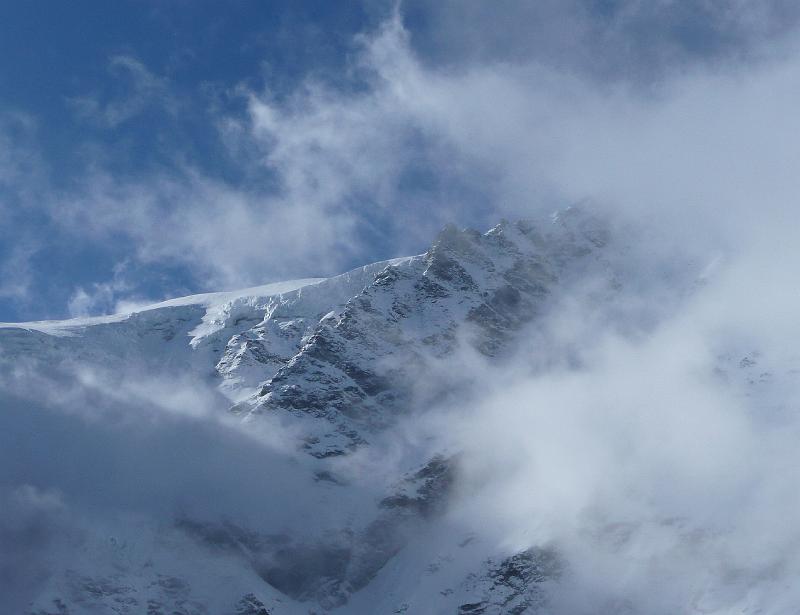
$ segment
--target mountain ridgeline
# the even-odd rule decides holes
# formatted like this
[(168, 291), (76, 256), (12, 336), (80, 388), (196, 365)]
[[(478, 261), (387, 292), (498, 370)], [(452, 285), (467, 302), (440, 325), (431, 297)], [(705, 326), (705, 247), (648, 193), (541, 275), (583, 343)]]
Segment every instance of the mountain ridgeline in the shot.
[[(451, 521), (451, 503), (469, 495), (460, 477), (461, 451), (435, 438), (409, 436), (410, 426), (425, 422), (435, 408), (463, 405), (480, 382), (464, 362), (502, 366), (531, 344), (532, 334), (567, 289), (591, 287), (592, 300), (609, 303), (620, 289), (619, 246), (608, 227), (584, 210), (569, 209), (538, 221), (503, 222), (485, 233), (447, 226), (424, 254), (372, 264), (332, 278), (305, 280), (172, 300), (120, 315), (0, 326), (0, 360), (6, 370), (5, 396), (20, 411), (79, 415), (67, 428), (81, 431), (85, 422), (158, 422), (159, 411), (213, 431), (202, 450), (191, 451), (192, 429), (179, 422), (176, 455), (219, 456), (219, 464), (191, 478), (211, 503), (170, 502), (170, 489), (158, 491), (165, 504), (155, 512), (115, 501), (83, 510), (63, 492), (63, 506), (77, 506), (82, 520), (69, 519), (71, 541), (52, 553), (22, 612), (36, 615), (105, 613), (275, 615), (302, 613), (449, 613), (465, 615), (540, 612), (548, 603), (548, 588), (561, 580), (566, 564), (554, 545), (533, 543), (516, 548)], [(264, 459), (213, 449), (232, 434), (270, 451)], [(214, 495), (221, 481), (237, 484), (236, 502)], [(98, 464), (123, 465), (113, 449)]]

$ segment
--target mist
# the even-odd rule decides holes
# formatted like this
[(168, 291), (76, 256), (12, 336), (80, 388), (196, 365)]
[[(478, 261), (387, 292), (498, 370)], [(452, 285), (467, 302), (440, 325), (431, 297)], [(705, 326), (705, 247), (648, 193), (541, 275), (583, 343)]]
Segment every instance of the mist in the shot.
[(645, 276), (639, 285), (629, 270), (624, 286), (609, 298), (580, 292), (587, 280), (561, 289), (545, 315), (521, 335), (517, 351), (500, 362), (488, 362), (464, 344), (460, 357), (448, 362), (453, 370), (433, 377), (467, 391), (450, 404), (427, 410), (410, 428), (411, 442), (433, 437), (460, 454), (460, 481), (447, 519), (450, 525), (467, 529), (509, 555), (533, 547), (554, 548), (564, 556), (565, 572), (551, 590), (550, 613), (675, 613), (690, 608), (702, 612), (727, 612), (742, 608), (759, 608), (771, 613), (789, 612), (798, 599), (792, 583), (800, 564), (796, 551), (800, 533), (793, 522), (800, 503), (791, 486), (797, 478), (800, 388), (797, 378), (799, 355), (788, 341), (796, 334), (797, 293), (786, 292), (794, 283), (794, 274), (766, 267), (753, 250), (722, 263), (709, 254), (707, 263), (685, 268), (682, 278), (655, 276), (647, 266), (648, 248), (631, 239), (634, 248), (625, 254)]
[[(0, 567), (5, 607), (22, 613), (55, 574), (91, 563), (80, 554), (91, 553), (100, 561), (115, 555), (103, 552), (102, 545), (128, 545), (132, 562), (156, 553), (165, 536), (176, 552), (202, 539), (191, 534), (208, 528), (240, 528), (257, 536), (287, 536), (303, 545), (327, 540), (326, 536), (354, 523), (348, 509), (325, 507), (326, 493), (314, 492), (313, 466), (294, 452), (295, 435), (268, 419), (247, 427), (226, 412), (230, 403), (204, 380), (173, 372), (169, 378), (158, 377), (150, 368), (129, 363), (126, 369), (110, 371), (89, 362), (67, 362), (46, 371), (39, 365), (5, 365), (6, 373), (0, 381), (0, 452), (0, 493), (3, 503), (0, 519)], [(353, 502), (361, 501), (362, 516), (375, 509), (376, 487), (369, 483), (349, 491)]]

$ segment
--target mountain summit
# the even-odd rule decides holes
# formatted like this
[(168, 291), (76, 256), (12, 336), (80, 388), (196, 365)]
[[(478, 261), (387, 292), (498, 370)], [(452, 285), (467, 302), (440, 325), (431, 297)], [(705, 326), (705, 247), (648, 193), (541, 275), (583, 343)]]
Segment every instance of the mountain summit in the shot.
[[(6, 386), (9, 403), (30, 416), (60, 415), (57, 442), (84, 440), (97, 447), (98, 433), (119, 444), (103, 448), (108, 472), (98, 470), (98, 498), (57, 493), (50, 514), (68, 529), (39, 576), (27, 614), (105, 613), (277, 615), (320, 612), (505, 614), (536, 612), (548, 604), (549, 587), (559, 583), (567, 564), (556, 546), (531, 539), (513, 545), (452, 518), (453, 503), (469, 497), (469, 481), (462, 480), (463, 452), (448, 438), (445, 417), (467, 402), (492, 374), (512, 370), (515, 358), (529, 351), (567, 293), (584, 293), (601, 309), (614, 303), (624, 285), (625, 252), (607, 225), (583, 210), (569, 209), (542, 220), (501, 223), (484, 233), (447, 226), (424, 254), (371, 264), (332, 278), (300, 280), (242, 290), (173, 299), (126, 314), (70, 320), (0, 325), (0, 359), (6, 372), (17, 375)], [(125, 463), (145, 465), (163, 476), (154, 495), (136, 484), (141, 475), (122, 469)], [(51, 497), (39, 486), (15, 492), (18, 501)], [(77, 521), (67, 512), (83, 498), (89, 511)], [(65, 444), (64, 463), (77, 451)]]

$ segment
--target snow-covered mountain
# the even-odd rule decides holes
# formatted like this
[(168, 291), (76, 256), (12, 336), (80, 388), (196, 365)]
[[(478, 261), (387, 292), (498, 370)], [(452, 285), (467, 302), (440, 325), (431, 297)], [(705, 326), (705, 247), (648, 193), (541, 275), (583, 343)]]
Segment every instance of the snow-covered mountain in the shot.
[[(372, 264), (332, 278), (299, 280), (236, 291), (179, 298), (115, 316), (0, 325), (0, 363), (4, 369), (3, 402), (9, 413), (68, 416), (54, 442), (92, 438), (109, 424), (115, 442), (95, 464), (109, 466), (97, 489), (111, 484), (112, 496), (75, 495), (46, 483), (8, 486), (6, 500), (19, 511), (22, 528), (0, 530), (8, 538), (42, 516), (67, 537), (46, 544), (20, 611), (37, 615), (103, 613), (280, 615), (306, 613), (456, 613), (464, 615), (547, 612), (552, 589), (564, 583), (571, 564), (556, 544), (533, 537), (511, 542), (473, 518), (460, 517), (458, 502), (470, 501), (475, 475), (465, 479), (462, 451), (447, 433), (449, 418), (491, 379), (519, 362), (513, 358), (538, 351), (526, 370), (545, 370), (550, 362), (582, 360), (563, 343), (552, 356), (544, 352), (555, 311), (565, 309), (564, 297), (578, 295), (595, 308), (598, 322), (638, 331), (651, 327), (652, 310), (643, 315), (630, 302), (632, 260), (620, 235), (584, 211), (571, 209), (542, 220), (502, 223), (485, 233), (446, 227), (425, 254)], [(686, 264), (664, 274), (671, 292), (659, 306), (666, 311), (697, 286), (700, 268)], [(69, 467), (80, 447), (45, 451)], [(162, 476), (151, 508), (149, 488), (135, 486), (140, 477), (150, 486), (153, 471)], [(628, 612), (624, 604), (611, 604), (606, 612)], [(159, 441), (163, 421), (173, 440)], [(20, 462), (34, 450), (20, 443)], [(72, 477), (82, 490), (91, 477)], [(142, 475), (122, 464), (143, 465)], [(741, 366), (751, 373), (755, 358)], [(140, 423), (151, 423), (143, 437)]]

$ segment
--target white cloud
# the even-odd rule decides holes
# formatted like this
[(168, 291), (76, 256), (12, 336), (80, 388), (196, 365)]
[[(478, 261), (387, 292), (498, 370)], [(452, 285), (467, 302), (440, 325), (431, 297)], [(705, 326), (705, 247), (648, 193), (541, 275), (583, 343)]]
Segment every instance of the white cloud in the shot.
[(21, 240), (12, 247), (10, 252), (4, 255), (4, 259), (0, 263), (0, 298), (9, 298), (15, 301), (24, 301), (30, 299), (30, 288), (33, 275), (30, 261), (37, 251), (35, 244), (30, 240)]
[(0, 299), (9, 299), (15, 302), (23, 302), (28, 299), (33, 276), (31, 260), (42, 245), (42, 240), (21, 224), (26, 218), (35, 214), (43, 194), (47, 192), (46, 168), (37, 146), (38, 125), (30, 115), (21, 112), (1, 111), (0, 116)]
[[(648, 90), (622, 83), (603, 85), (578, 73), (555, 69), (524, 56), (508, 60), (478, 59), (455, 67), (424, 64), (414, 51), (398, 14), (373, 33), (363, 36), (352, 69), (360, 85), (338, 89), (310, 80), (289, 96), (278, 98), (268, 92), (245, 92), (247, 117), (219, 117), (218, 126), (249, 180), (237, 186), (213, 179), (188, 165), (134, 179), (109, 173), (100, 160), (69, 194), (49, 195), (53, 223), (80, 237), (101, 243), (119, 235), (132, 241), (139, 262), (187, 266), (211, 288), (251, 284), (288, 276), (331, 274), (359, 261), (417, 251), (445, 221), (488, 226), (499, 218), (541, 213), (588, 197), (600, 206), (651, 219), (655, 225), (700, 243), (735, 244), (752, 229), (772, 219), (784, 228), (793, 217), (792, 196), (798, 188), (793, 163), (800, 153), (791, 136), (796, 120), (791, 108), (800, 85), (794, 77), (797, 53), (786, 39), (758, 62), (699, 65), (665, 76)], [(137, 83), (131, 105), (163, 95), (170, 86), (131, 58), (118, 57), (111, 63)], [(115, 122), (130, 113), (111, 109)]]
[[(782, 613), (799, 599), (792, 580), (800, 568), (796, 550), (800, 532), (791, 521), (800, 509), (800, 500), (790, 488), (800, 463), (796, 440), (800, 427), (800, 381), (797, 377), (800, 358), (790, 341), (798, 335), (796, 317), (800, 296), (794, 290), (794, 269), (760, 251), (746, 251), (705, 278), (705, 283), (681, 299), (682, 280), (652, 278), (652, 272), (631, 268), (613, 305), (583, 298), (568, 287), (542, 321), (520, 338), (525, 352), (505, 363), (486, 364), (472, 357), (451, 363), (458, 382), (475, 383), (470, 400), (459, 399), (457, 407), (427, 414), (424, 434), (448, 442), (451, 450), (463, 450), (462, 495), (453, 510), (453, 521), (510, 553), (535, 545), (553, 545), (566, 559), (566, 573), (554, 590), (550, 612), (569, 614), (605, 612), (732, 612), (748, 608)], [(631, 300), (655, 316), (648, 326), (627, 334), (627, 313), (616, 308)], [(632, 261), (648, 261), (648, 246), (633, 242)], [(637, 284), (636, 275), (645, 276), (645, 286)], [(674, 293), (665, 305), (663, 291)]]
[(173, 113), (176, 112), (176, 101), (171, 94), (168, 80), (153, 73), (144, 64), (134, 57), (123, 55), (111, 56), (108, 65), (108, 70), (111, 76), (124, 84), (125, 90), (121, 93), (107, 97), (96, 94), (68, 98), (67, 102), (79, 116), (107, 129), (113, 129), (123, 124), (143, 112), (151, 105), (158, 105)]
[[(796, 44), (786, 35), (769, 44), (777, 6), (761, 12), (735, 2), (714, 13), (714, 23), (732, 24), (753, 52), (746, 61), (678, 62), (681, 69), (661, 73), (645, 87), (624, 81), (599, 82), (596, 74), (564, 69), (539, 47), (509, 54), (467, 54), (462, 62), (438, 64), (417, 54), (398, 13), (360, 40), (346, 85), (338, 88), (309, 79), (293, 93), (278, 97), (268, 91), (242, 91), (248, 107), (245, 117), (218, 115), (217, 124), (246, 180), (236, 185), (208, 177), (187, 163), (133, 177), (111, 172), (101, 157), (65, 191), (50, 190), (41, 178), (27, 173), (25, 205), (46, 214), (56, 228), (85, 242), (130, 241), (136, 262), (189, 268), (207, 289), (253, 284), (280, 278), (332, 274), (358, 262), (418, 251), (445, 222), (485, 226), (501, 218), (541, 213), (588, 197), (598, 206), (653, 220), (653, 226), (696, 245), (714, 241), (724, 248), (755, 240), (754, 229), (791, 227), (795, 220), (792, 199), (798, 188), (794, 162), (800, 154), (791, 137), (798, 123), (792, 106), (798, 92)], [(113, 56), (109, 68), (130, 90), (123, 98), (87, 98), (91, 116), (107, 127), (118, 126), (153, 104), (165, 105), (172, 115), (181, 113), (169, 83), (133, 57)], [(631, 25), (678, 9), (628, 3), (616, 9), (618, 24), (606, 23), (617, 46)], [(496, 40), (489, 18), (485, 33), (466, 30), (452, 8), (446, 6), (431, 13), (434, 24), (444, 20), (454, 49), (476, 37), (488, 45)], [(582, 8), (549, 6), (542, 9), (571, 33), (587, 28)], [(0, 177), (19, 177), (17, 162), (29, 159), (15, 151), (0, 168)], [(82, 289), (90, 298), (108, 281), (97, 280), (98, 290)], [(726, 59), (722, 45), (714, 57)]]
[(130, 281), (129, 266), (131, 261), (125, 260), (113, 266), (113, 275), (111, 279), (105, 282), (93, 283), (88, 290), (83, 286), (79, 286), (74, 289), (68, 301), (67, 307), (70, 317), (82, 317), (134, 311), (137, 306), (152, 304), (154, 300), (147, 300), (132, 294), (135, 285)]

